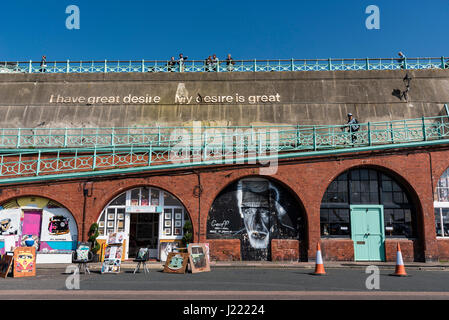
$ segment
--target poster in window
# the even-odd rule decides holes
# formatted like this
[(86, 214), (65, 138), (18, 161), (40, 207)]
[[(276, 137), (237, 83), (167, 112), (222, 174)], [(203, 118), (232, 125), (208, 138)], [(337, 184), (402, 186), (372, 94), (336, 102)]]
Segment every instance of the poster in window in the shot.
[(175, 228), (174, 231), (174, 235), (181, 235), (181, 228)]
[(171, 212), (165, 212), (165, 219), (171, 219), (172, 217)]
[(99, 228), (104, 228), (105, 224), (104, 221), (100, 221), (99, 224)]
[(114, 228), (114, 222), (112, 221), (108, 221), (107, 226), (109, 228)]
[(177, 228), (181, 227), (182, 223), (181, 221), (175, 221), (175, 227), (179, 227)]
[(192, 243), (194, 244), (189, 244), (188, 249), (189, 259), (192, 271), (192, 273), (206, 272), (210, 272), (210, 263), (207, 252), (208, 252), (207, 248), (205, 244), (197, 243)]
[(165, 235), (171, 235), (171, 228), (165, 228), (165, 232), (164, 230)]
[(115, 215), (113, 214), (108, 214), (108, 220), (114, 220), (115, 219)]
[(118, 216), (118, 220), (124, 220), (124, 214), (123, 213), (119, 213)]
[(170, 220), (165, 220), (165, 222), (164, 226), (167, 227), (171, 227), (172, 225), (172, 221)]
[(169, 273), (178, 273), (183, 274), (186, 272), (187, 266), (189, 259), (189, 254), (187, 253), (176, 253), (173, 252), (169, 253), (164, 267), (164, 271), (162, 272)]
[(177, 220), (181, 220), (182, 218), (182, 213), (175, 213), (175, 219)]

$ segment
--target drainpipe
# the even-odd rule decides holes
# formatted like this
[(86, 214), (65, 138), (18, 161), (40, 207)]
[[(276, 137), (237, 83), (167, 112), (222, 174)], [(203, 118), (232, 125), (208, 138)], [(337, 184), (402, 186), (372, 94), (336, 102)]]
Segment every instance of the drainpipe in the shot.
[(202, 185), (201, 184), (201, 180), (200, 173), (198, 172), (196, 172), (198, 180), (198, 185), (194, 187), (193, 195), (198, 198), (198, 221), (197, 238), (197, 242), (200, 242), (200, 238), (201, 220), (201, 195), (203, 191)]
[(82, 226), (82, 242), (85, 242), (85, 233), (86, 227), (85, 229), (86, 217), (86, 209), (87, 199), (88, 195), (90, 198), (91, 194), (91, 192), (89, 195), (89, 188), (87, 185), (89, 184), (90, 188), (91, 186), (91, 182), (86, 182), (84, 183), (83, 184), (83, 207)]

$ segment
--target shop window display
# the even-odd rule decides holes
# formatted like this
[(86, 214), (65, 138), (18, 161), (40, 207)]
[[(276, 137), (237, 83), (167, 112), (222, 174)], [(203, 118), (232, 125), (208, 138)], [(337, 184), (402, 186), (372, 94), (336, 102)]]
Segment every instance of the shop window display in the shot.
[(340, 237), (349, 238), (351, 234), (350, 205), (376, 205), (381, 204), (384, 208), (384, 219), (385, 233), (386, 237), (402, 237), (411, 238), (416, 237), (416, 210), (410, 202), (408, 193), (398, 182), (388, 175), (373, 169), (360, 168), (362, 169), (354, 169), (343, 173), (332, 182), (327, 189), (322, 199), (320, 216), (321, 226), (321, 236), (326, 237)]
[(150, 249), (150, 256), (155, 254), (159, 249), (159, 242), (164, 241), (178, 241), (182, 239), (184, 222), (189, 219), (188, 215), (179, 200), (170, 194), (159, 189), (148, 187), (141, 187), (128, 190), (111, 201), (109, 205), (105, 208), (98, 219), (100, 239), (105, 238), (111, 233), (118, 232), (124, 232), (129, 235), (127, 239), (129, 248), (128, 252), (128, 256), (136, 255), (140, 247), (145, 247)]

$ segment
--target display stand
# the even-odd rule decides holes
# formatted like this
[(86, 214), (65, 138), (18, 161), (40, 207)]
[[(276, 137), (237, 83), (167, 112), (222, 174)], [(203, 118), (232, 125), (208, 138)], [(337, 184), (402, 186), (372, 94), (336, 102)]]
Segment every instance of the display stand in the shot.
[(101, 274), (108, 273), (120, 273), (121, 260), (123, 255), (123, 249), (124, 233), (113, 233), (109, 235), (107, 245), (105, 250), (104, 259), (101, 270)]

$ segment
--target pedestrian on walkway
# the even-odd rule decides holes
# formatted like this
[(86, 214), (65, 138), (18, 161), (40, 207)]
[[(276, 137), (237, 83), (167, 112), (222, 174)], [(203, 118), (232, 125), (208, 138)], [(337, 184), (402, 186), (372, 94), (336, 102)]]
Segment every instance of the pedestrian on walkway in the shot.
[(45, 74), (47, 65), (46, 62), (46, 57), (47, 56), (43, 55), (41, 60), (40, 67), (40, 72), (44, 72)]
[(358, 125), (358, 120), (354, 118), (352, 113), (348, 113), (348, 120), (346, 124), (347, 125), (342, 126), (342, 131), (346, 131), (346, 128), (348, 128), (348, 132), (352, 133), (351, 134), (352, 143), (355, 143), (357, 139), (357, 137), (356, 132), (359, 131), (360, 127), (359, 123)]
[(406, 58), (405, 54), (402, 53), (404, 52), (399, 52), (398, 54), (400, 58), (398, 60), (399, 65), (400, 63), (401, 69), (405, 69), (405, 64)]
[(228, 54), (227, 57), (226, 61), (227, 69), (230, 72), (232, 72), (234, 68), (235, 62), (233, 58), (232, 59), (231, 54)]

